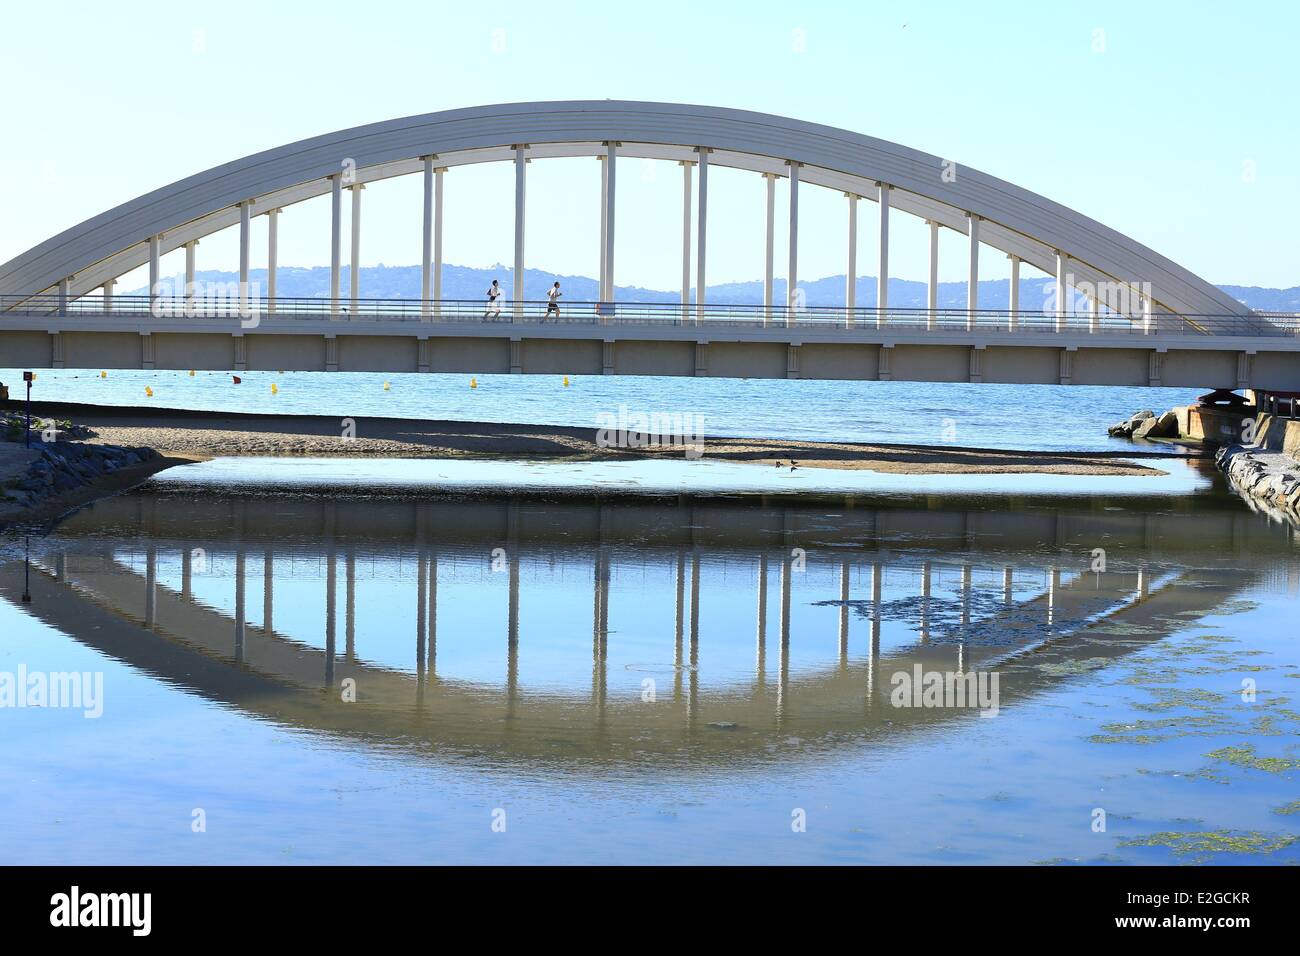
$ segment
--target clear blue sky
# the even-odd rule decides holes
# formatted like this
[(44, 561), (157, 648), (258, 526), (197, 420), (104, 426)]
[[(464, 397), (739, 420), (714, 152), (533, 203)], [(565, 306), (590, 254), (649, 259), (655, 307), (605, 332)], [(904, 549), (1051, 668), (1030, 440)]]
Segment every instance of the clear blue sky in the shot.
[[(489, 102), (578, 98), (656, 99), (748, 108), (826, 123), (906, 144), (1007, 179), (1100, 219), (1217, 283), (1300, 286), (1300, 187), (1297, 183), (1300, 6), (1293, 3), (872, 3), (658, 2), (654, 3), (228, 2), (218, 3), (38, 3), (6, 8), (6, 52), (0, 63), (5, 102), (0, 137), (9, 182), (0, 209), (0, 261), (116, 203), (221, 162), (311, 135), (392, 117)], [(598, 259), (598, 165), (587, 159), (538, 161), (530, 166), (528, 265), (564, 273), (596, 274)], [(678, 285), (679, 169), (671, 164), (620, 163), (617, 282), (671, 289)], [(479, 266), (511, 260), (512, 172), (505, 163), (447, 174), (446, 261)], [(709, 283), (757, 278), (762, 272), (762, 182), (755, 174), (717, 170), (711, 180)], [(415, 264), (419, 256), (419, 182), (412, 177), (369, 187), (365, 194), (362, 263)], [(803, 187), (800, 276), (843, 273), (844, 200), (828, 190)], [(289, 208), (282, 219), (282, 265), (316, 265), (328, 262), (328, 198)], [(896, 212), (891, 249), (896, 277), (925, 277), (924, 226)], [(199, 268), (234, 268), (236, 239), (223, 233), (200, 244)], [(873, 273), (875, 204), (863, 203), (859, 273)], [(960, 239), (945, 238), (943, 279), (964, 279)], [(987, 256), (986, 277), (1006, 275), (1001, 257)], [(254, 262), (262, 262), (263, 229), (258, 227)]]

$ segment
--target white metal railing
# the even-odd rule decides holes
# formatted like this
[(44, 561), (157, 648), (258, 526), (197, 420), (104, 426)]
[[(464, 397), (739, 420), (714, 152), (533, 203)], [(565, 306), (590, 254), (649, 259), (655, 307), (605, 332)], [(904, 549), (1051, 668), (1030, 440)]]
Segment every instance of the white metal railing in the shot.
[(732, 304), (683, 304), (679, 302), (568, 302), (551, 311), (545, 301), (504, 302), (497, 306), (480, 300), (344, 299), (335, 310), (327, 298), (290, 297), (241, 299), (237, 297), (184, 297), (114, 296), (109, 303), (96, 295), (67, 301), (55, 294), (0, 296), (0, 322), (10, 316), (65, 317), (102, 317), (111, 319), (229, 321), (310, 319), (349, 322), (418, 322), (480, 324), (743, 327), (749, 329), (802, 327), (815, 329), (1035, 333), (1300, 337), (1300, 313), (1254, 313), (1250, 315), (1128, 315), (1029, 311), (904, 308), (877, 309), (828, 306), (792, 307)]

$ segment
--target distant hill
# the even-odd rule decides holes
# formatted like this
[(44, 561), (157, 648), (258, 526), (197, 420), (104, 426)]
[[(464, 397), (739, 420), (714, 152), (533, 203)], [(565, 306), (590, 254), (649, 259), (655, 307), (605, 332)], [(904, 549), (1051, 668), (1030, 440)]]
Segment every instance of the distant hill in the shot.
[[(482, 301), (493, 277), (499, 280), (508, 295), (513, 286), (513, 269), (500, 265), (488, 269), (443, 265), (443, 298)], [(420, 266), (380, 266), (361, 268), (361, 293), (368, 298), (420, 298), (421, 274)], [(563, 275), (531, 269), (525, 271), (525, 299), (542, 300), (553, 282), (560, 280), (566, 302), (595, 301), (598, 282), (585, 276)], [(277, 294), (284, 297), (326, 298), (329, 294), (330, 268), (322, 267), (282, 267), (277, 270)], [(1300, 287), (1280, 289), (1225, 285), (1219, 288), (1251, 308), (1269, 311), (1300, 312)], [(708, 286), (707, 301), (719, 304), (762, 304), (761, 280)], [(843, 305), (845, 277), (841, 274), (800, 283), (809, 306)], [(898, 308), (926, 307), (926, 283), (901, 279), (889, 279), (889, 303)], [(632, 286), (617, 286), (617, 298), (624, 301), (677, 302), (681, 293)], [(987, 308), (1004, 308), (1008, 301), (1009, 279), (983, 280), (979, 285), (980, 304)], [(940, 282), (938, 297), (939, 308), (964, 308), (967, 302), (965, 282)], [(1043, 299), (1051, 278), (1021, 278), (1021, 301), (1027, 308)], [(877, 279), (863, 276), (855, 284), (858, 305), (871, 306), (876, 300)], [(227, 283), (236, 281), (236, 272), (204, 271), (195, 274), (200, 282)], [(785, 280), (774, 281), (774, 301), (785, 302)], [(265, 287), (266, 271), (252, 269), (251, 281)], [(349, 274), (343, 270), (341, 295), (349, 296)], [(141, 288), (126, 294), (143, 295), (148, 290)], [(179, 286), (182, 276), (170, 277)]]
[(1300, 312), (1300, 286), (1286, 289), (1277, 289), (1246, 286), (1220, 285), (1220, 289), (1252, 308), (1264, 311)]

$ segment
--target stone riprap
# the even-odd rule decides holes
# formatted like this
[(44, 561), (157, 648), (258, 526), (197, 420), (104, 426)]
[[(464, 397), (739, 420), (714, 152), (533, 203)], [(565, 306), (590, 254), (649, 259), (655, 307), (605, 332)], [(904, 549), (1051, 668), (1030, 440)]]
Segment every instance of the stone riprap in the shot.
[[(18, 418), (21, 427), (13, 428), (15, 418), (0, 419), (0, 522), (21, 520), (57, 503), (62, 498), (71, 497), (112, 480), (119, 473), (159, 458), (158, 452), (149, 447), (131, 447), (67, 440), (68, 436), (83, 437), (86, 431), (73, 427), (58, 427), (65, 424), (33, 420), (31, 448), (25, 447), (25, 422)], [(43, 441), (42, 434), (54, 436), (56, 441)]]
[(1221, 447), (1216, 454), (1216, 463), (1239, 493), (1260, 500), (1285, 514), (1295, 522), (1300, 523), (1300, 462), (1286, 453), (1250, 445), (1233, 444)]

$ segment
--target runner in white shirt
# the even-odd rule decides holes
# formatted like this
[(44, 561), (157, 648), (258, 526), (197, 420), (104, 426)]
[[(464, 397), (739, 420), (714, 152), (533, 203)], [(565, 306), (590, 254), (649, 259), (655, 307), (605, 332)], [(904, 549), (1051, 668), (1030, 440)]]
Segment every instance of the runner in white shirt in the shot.
[(484, 314), (484, 319), (493, 316), (499, 316), (501, 310), (500, 299), (503, 295), (503, 290), (500, 288), (498, 280), (494, 279), (491, 286), (487, 291), (488, 307)]
[(557, 280), (547, 294), (548, 298), (548, 303), (545, 315), (543, 321), (553, 313), (554, 313), (558, 320), (560, 313), (558, 299), (562, 294), (560, 290), (560, 284)]

